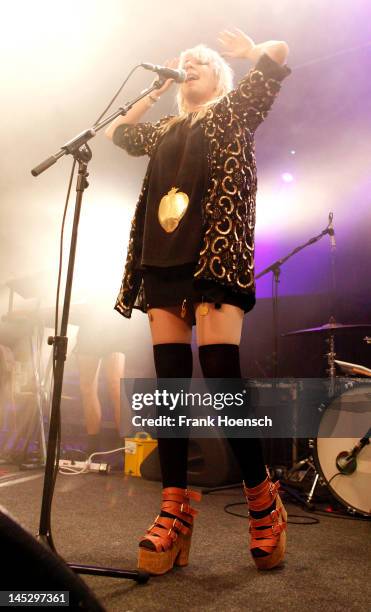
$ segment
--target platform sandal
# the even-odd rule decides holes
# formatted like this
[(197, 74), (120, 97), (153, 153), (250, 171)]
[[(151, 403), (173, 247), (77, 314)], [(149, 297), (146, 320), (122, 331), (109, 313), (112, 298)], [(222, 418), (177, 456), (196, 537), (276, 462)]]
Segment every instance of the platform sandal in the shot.
[[(284, 558), (286, 547), (286, 537), (287, 513), (278, 492), (280, 485), (278, 481), (274, 483), (271, 480), (268, 472), (267, 478), (256, 487), (249, 488), (244, 485), (244, 492), (248, 506), (249, 514), (250, 550), (255, 563), (258, 569), (271, 569), (277, 566)], [(275, 501), (275, 509), (260, 518), (255, 518), (250, 514), (256, 512), (260, 514), (272, 507)]]
[(140, 540), (139, 547), (138, 568), (146, 571), (151, 574), (156, 575), (165, 574), (175, 566), (186, 566), (188, 562), (193, 526), (193, 518), (198, 512), (190, 506), (190, 500), (200, 501), (201, 494), (193, 490), (170, 487), (162, 490), (162, 501), (161, 512), (171, 516), (164, 516), (158, 515), (144, 537)]

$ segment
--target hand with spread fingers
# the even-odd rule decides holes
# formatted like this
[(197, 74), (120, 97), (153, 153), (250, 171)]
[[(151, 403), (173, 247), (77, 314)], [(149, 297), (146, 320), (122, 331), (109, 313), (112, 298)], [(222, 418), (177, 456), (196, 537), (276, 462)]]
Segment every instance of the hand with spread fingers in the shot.
[(256, 63), (262, 55), (266, 54), (280, 65), (285, 64), (289, 50), (287, 43), (283, 41), (269, 41), (259, 44), (255, 44), (252, 38), (238, 28), (234, 28), (233, 31), (224, 30), (219, 35), (218, 40), (223, 47), (222, 56), (226, 58), (246, 58)]
[(223, 45), (224, 51), (220, 54), (224, 57), (229, 58), (245, 58), (250, 59), (250, 55), (256, 45), (253, 40), (241, 30), (235, 27), (233, 32), (226, 30), (223, 31), (219, 34), (218, 41)]

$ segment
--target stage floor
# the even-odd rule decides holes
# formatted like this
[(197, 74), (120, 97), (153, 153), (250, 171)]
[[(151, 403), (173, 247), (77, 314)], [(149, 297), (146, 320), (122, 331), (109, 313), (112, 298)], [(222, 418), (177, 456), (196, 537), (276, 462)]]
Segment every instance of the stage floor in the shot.
[[(190, 565), (159, 578), (151, 578), (147, 585), (141, 586), (129, 581), (109, 578), (83, 577), (108, 611), (135, 612), (151, 611), (178, 612), (222, 610), (235, 611), (311, 611), (326, 608), (327, 612), (362, 612), (368, 610), (371, 596), (369, 576), (371, 552), (370, 522), (319, 516), (319, 525), (288, 525), (288, 549), (285, 565), (270, 572), (257, 572), (247, 549), (247, 520), (230, 515), (223, 511), (225, 504), (243, 502), (242, 493), (236, 489), (204, 496), (198, 507), (200, 511), (195, 524)], [(70, 562), (134, 569), (136, 565), (137, 542), (159, 511), (160, 484), (114, 473), (108, 475), (58, 476), (52, 518), (53, 537), (59, 553)], [(0, 504), (8, 510), (16, 521), (35, 534), (38, 528), (42, 489), (42, 472), (20, 472), (11, 476), (0, 480)], [(289, 518), (294, 515), (311, 516), (293, 504), (287, 503)], [(242, 505), (233, 509), (246, 516), (246, 506)]]

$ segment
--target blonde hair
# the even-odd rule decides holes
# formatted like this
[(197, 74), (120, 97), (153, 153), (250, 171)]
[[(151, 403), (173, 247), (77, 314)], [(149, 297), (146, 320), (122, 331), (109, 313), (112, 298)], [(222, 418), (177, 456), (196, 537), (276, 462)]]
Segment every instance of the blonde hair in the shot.
[[(210, 107), (232, 90), (233, 86), (233, 71), (229, 65), (218, 52), (210, 48), (203, 44), (200, 44), (192, 48), (184, 51), (180, 54), (179, 64), (179, 68), (184, 69), (185, 59), (188, 55), (192, 55), (195, 59), (202, 62), (211, 64), (216, 78), (216, 97), (207, 102), (197, 111), (192, 113), (191, 126), (204, 117)], [(178, 109), (178, 115), (172, 118), (164, 125), (163, 130), (165, 132), (172, 128), (174, 125), (183, 121), (189, 116), (184, 99), (182, 89), (179, 88), (176, 98)]]

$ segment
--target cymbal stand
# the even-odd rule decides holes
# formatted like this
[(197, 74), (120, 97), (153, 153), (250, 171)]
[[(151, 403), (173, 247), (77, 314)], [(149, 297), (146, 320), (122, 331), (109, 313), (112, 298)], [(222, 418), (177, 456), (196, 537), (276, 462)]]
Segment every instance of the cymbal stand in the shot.
[[(312, 500), (314, 496), (315, 490), (318, 484), (325, 484), (325, 482), (321, 480), (320, 476), (315, 466), (312, 454), (311, 452), (306, 458), (294, 464), (287, 474), (287, 478), (290, 479), (295, 472), (300, 472), (305, 465), (309, 466), (303, 477), (303, 480), (311, 469), (314, 473), (313, 481), (309, 492), (305, 498), (304, 502), (308, 508), (313, 508)], [(329, 377), (328, 398), (330, 400), (336, 395), (336, 372), (335, 359), (336, 355), (335, 348), (335, 333), (329, 329), (328, 336), (325, 341), (328, 345), (328, 351), (325, 355), (327, 358), (328, 369), (326, 371)], [(312, 438), (308, 440), (308, 445), (311, 450), (314, 448), (314, 439)], [(325, 408), (327, 404), (322, 404), (319, 409), (322, 412)], [(335, 319), (331, 316), (329, 323), (335, 323)]]

